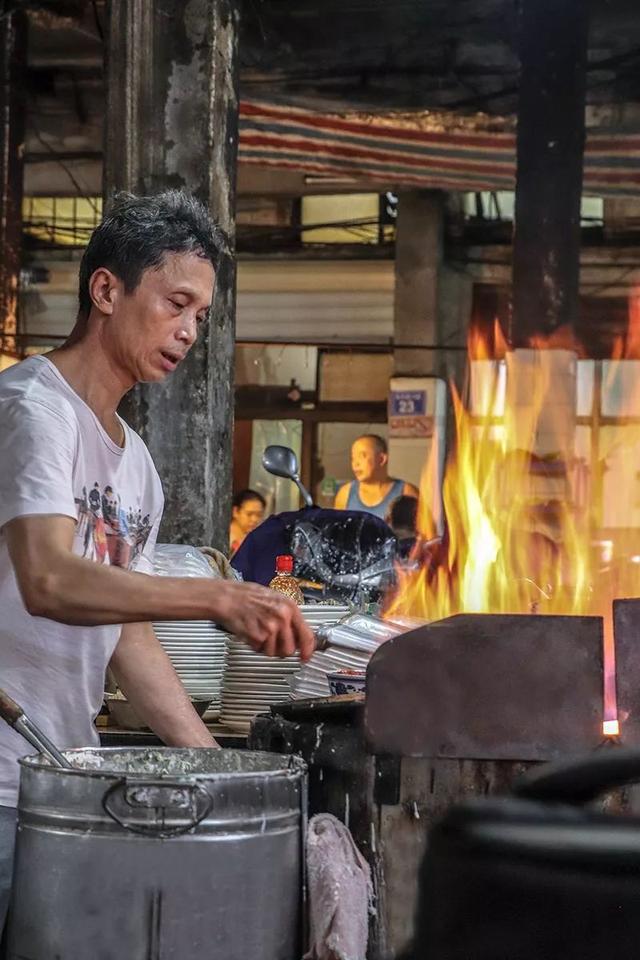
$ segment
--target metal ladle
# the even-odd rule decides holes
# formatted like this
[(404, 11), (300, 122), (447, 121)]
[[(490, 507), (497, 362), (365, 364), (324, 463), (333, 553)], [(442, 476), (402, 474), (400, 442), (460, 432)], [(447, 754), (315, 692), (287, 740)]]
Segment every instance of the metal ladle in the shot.
[(55, 766), (70, 769), (72, 766), (63, 754), (25, 713), (22, 707), (13, 700), (4, 690), (0, 689), (0, 716), (34, 747), (51, 761)]

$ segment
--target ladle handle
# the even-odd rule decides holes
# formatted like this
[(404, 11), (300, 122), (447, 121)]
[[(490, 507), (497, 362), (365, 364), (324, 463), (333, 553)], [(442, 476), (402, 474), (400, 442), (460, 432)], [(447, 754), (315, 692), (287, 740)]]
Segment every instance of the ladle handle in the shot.
[(5, 691), (0, 688), (0, 717), (12, 727), (37, 750), (47, 756), (52, 763), (57, 766), (67, 768), (72, 767), (62, 753), (24, 712), (23, 708), (12, 699)]
[(24, 712), (21, 706), (14, 701), (4, 690), (0, 689), (0, 717), (12, 726), (22, 717), (24, 716)]

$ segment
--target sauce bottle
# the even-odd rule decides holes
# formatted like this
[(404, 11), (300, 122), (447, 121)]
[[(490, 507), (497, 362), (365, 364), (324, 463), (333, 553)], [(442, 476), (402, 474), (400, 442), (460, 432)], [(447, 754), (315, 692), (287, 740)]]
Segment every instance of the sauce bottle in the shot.
[(281, 555), (276, 557), (276, 562), (275, 575), (269, 584), (270, 588), (281, 593), (301, 606), (305, 602), (299, 586), (293, 575), (293, 557), (290, 555)]

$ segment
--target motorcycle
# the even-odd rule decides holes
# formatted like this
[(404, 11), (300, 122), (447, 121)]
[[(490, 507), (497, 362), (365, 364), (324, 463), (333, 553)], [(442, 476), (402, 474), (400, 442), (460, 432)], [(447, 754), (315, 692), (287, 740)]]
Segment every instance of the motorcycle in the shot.
[(262, 464), (271, 475), (290, 480), (297, 486), (305, 505), (302, 509), (278, 514), (269, 518), (247, 536), (231, 562), (246, 580), (268, 584), (274, 575), (275, 557), (281, 554), (291, 554), (294, 559), (294, 574), (299, 581), (305, 598), (323, 602), (328, 600), (352, 604), (364, 609), (381, 601), (385, 594), (394, 585), (399, 552), (398, 541), (391, 528), (380, 518), (366, 512), (318, 508), (300, 479), (298, 461), (293, 449), (279, 445), (269, 445), (263, 453)]

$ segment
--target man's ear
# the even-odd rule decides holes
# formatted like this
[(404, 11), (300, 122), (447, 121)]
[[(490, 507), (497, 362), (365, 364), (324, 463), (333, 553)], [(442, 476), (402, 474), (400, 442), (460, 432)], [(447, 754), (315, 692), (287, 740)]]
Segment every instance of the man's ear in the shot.
[(381, 466), (386, 466), (388, 463), (389, 458), (388, 453), (380, 453), (379, 457), (379, 461)]
[(106, 268), (98, 268), (91, 276), (89, 282), (89, 293), (92, 303), (102, 314), (109, 315), (113, 313), (114, 304), (120, 283), (113, 273)]

